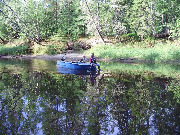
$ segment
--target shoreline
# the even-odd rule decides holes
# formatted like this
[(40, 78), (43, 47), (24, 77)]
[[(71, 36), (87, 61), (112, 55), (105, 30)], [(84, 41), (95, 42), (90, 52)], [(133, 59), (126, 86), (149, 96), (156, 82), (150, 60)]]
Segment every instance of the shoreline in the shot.
[[(0, 59), (35, 59), (50, 60), (55, 60), (53, 61), (60, 60), (64, 55), (65, 54), (59, 54), (55, 55), (28, 55), (14, 56), (0, 56)], [(83, 54), (75, 53), (70, 53), (65, 55), (66, 59), (67, 60), (73, 60), (71, 61), (75, 60), (74, 61), (82, 58), (83, 56)]]
[[(58, 54), (54, 55), (29, 55), (13, 56), (8, 56), (0, 55), (0, 60), (3, 59), (35, 59), (50, 60), (54, 61), (61, 60), (61, 58), (65, 55), (63, 54)], [(97, 58), (97, 62), (112, 62), (129, 63), (139, 64), (142, 63), (151, 63), (156, 64), (156, 63), (149, 61), (143, 60), (139, 60), (136, 58), (127, 58), (111, 59), (101, 58), (95, 57)], [(66, 61), (78, 61), (82, 59), (85, 54), (79, 53), (66, 53), (66, 56), (65, 54)], [(170, 61), (162, 62), (162, 64), (173, 64), (180, 65), (180, 61), (178, 60), (168, 60)], [(87, 56), (86, 57), (88, 61), (91, 58)]]
[[(66, 61), (78, 61), (82, 59), (85, 54), (79, 53), (67, 53), (66, 55), (62, 54), (52, 55), (29, 55), (13, 56), (1, 56), (0, 54), (0, 59), (36, 59), (49, 60), (58, 61), (56, 60), (61, 60), (61, 59), (64, 55), (66, 59)], [(142, 60), (138, 60), (135, 58), (128, 58), (112, 59), (102, 58), (96, 57), (97, 59), (97, 61), (102, 62), (124, 62), (122, 63), (127, 62), (127, 63), (131, 62), (132, 63), (143, 62)], [(87, 60), (90, 60), (90, 57), (86, 56)]]

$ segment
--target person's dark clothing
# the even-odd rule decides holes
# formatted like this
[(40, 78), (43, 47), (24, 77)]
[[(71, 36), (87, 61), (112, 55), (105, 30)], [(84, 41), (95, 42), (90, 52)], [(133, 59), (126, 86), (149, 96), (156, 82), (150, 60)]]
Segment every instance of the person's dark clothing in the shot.
[(91, 56), (90, 61), (90, 63), (95, 63), (96, 65), (96, 58), (93, 56)]

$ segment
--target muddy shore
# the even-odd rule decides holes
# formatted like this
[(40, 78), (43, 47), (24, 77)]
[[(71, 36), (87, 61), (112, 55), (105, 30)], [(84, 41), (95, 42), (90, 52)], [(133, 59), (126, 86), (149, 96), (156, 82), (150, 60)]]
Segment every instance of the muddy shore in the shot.
[(50, 55), (28, 55), (14, 56), (0, 56), (0, 59), (36, 59), (51, 60), (55, 60), (53, 61), (59, 60), (64, 56), (65, 56), (66, 60), (72, 61), (74, 60), (78, 60), (82, 58), (83, 56), (83, 54), (75, 53), (71, 53), (64, 55), (64, 54)]

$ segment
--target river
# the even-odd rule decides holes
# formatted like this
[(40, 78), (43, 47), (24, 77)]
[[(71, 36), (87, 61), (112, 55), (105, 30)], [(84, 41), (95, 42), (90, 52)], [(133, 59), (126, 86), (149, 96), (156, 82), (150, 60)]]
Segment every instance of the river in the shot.
[(81, 135), (111, 135), (134, 134), (147, 134), (154, 135), (169, 134), (173, 135), (180, 134), (180, 65), (175, 65), (136, 64), (128, 63), (99, 63), (101, 67), (101, 72), (98, 74), (85, 75), (65, 74), (58, 72), (56, 65), (56, 61), (51, 61), (32, 59), (34, 60), (0, 59), (0, 133), (1, 134), (11, 135), (16, 134), (33, 134), (35, 135), (48, 134)]

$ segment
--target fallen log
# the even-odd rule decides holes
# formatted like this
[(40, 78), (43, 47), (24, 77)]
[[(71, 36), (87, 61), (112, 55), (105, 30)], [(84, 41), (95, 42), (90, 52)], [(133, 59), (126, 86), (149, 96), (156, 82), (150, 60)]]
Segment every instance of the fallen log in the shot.
[(4, 39), (0, 37), (0, 39), (3, 43), (5, 40)]
[(155, 38), (157, 39), (158, 38), (168, 38), (171, 34), (168, 28), (165, 33), (156, 34), (152, 33), (154, 34), (150, 34)]

